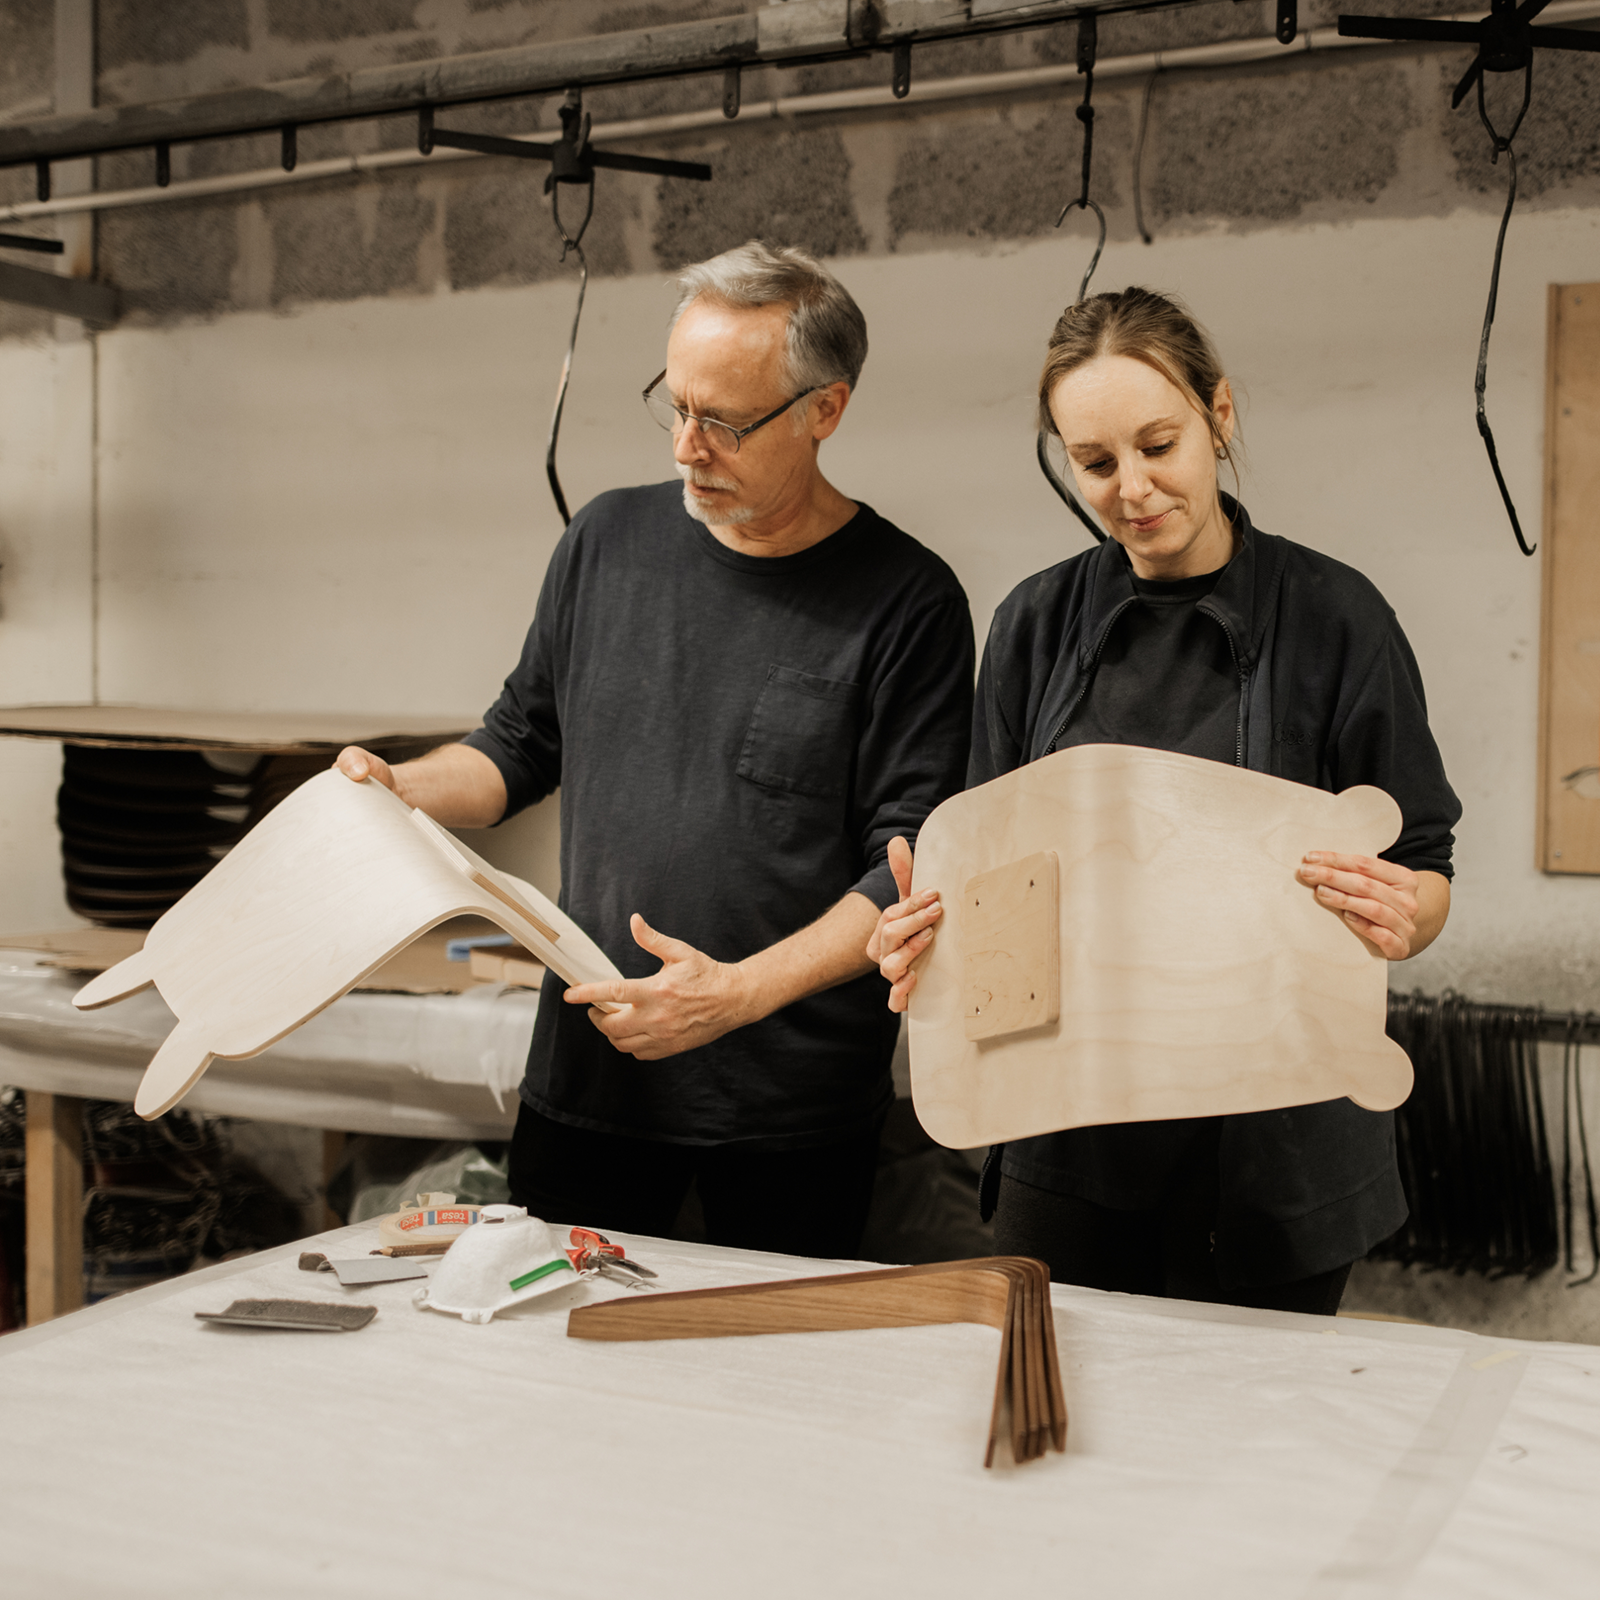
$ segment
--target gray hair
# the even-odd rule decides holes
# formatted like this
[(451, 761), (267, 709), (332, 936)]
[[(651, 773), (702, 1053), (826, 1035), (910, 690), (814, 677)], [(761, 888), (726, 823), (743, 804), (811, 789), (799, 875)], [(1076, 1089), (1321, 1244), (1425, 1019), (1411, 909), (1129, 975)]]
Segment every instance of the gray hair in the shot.
[(786, 333), (785, 376), (788, 385), (796, 394), (843, 380), (853, 391), (869, 348), (865, 319), (851, 295), (822, 264), (803, 250), (753, 240), (708, 260), (687, 266), (676, 277), (680, 295), (669, 326), (675, 326), (690, 304), (699, 297), (736, 310), (783, 304), (789, 308)]

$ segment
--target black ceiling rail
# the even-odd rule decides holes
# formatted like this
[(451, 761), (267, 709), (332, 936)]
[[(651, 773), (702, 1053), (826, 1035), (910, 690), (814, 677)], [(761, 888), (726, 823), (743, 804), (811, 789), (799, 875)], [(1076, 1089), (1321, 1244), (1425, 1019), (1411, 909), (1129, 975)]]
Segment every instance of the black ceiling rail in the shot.
[(49, 198), (51, 163), (223, 138), (278, 133), (285, 167), (294, 162), (299, 128), (599, 87), (716, 74), (722, 75), (724, 112), (737, 114), (739, 71), (766, 65), (804, 66), (890, 54), (895, 91), (910, 88), (910, 45), (1048, 28), (1087, 15), (1180, 10), (1203, 0), (969, 0), (930, 6), (927, 0), (788, 0), (749, 13), (419, 62), (377, 66), (321, 78), (307, 77), (141, 105), (107, 107), (0, 126), (0, 167), (35, 164), (40, 198)]
[(1550, 0), (1491, 0), (1491, 13), (1473, 23), (1430, 18), (1341, 15), (1338, 19), (1339, 36), (1397, 41), (1472, 44), (1478, 49), (1473, 61), (1453, 91), (1451, 105), (1456, 109), (1485, 71), (1501, 72), (1526, 71), (1535, 47), (1600, 52), (1600, 33), (1575, 28), (1531, 26), (1534, 18), (1545, 9)]

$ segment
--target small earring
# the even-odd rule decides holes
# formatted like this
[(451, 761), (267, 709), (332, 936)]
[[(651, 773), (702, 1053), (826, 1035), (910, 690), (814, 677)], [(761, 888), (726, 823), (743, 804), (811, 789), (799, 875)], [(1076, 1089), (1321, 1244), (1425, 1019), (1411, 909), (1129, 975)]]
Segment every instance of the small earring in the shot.
[(1216, 458), (1220, 461), (1226, 459), (1226, 455), (1227, 453), (1225, 449), (1218, 448), (1215, 452)]

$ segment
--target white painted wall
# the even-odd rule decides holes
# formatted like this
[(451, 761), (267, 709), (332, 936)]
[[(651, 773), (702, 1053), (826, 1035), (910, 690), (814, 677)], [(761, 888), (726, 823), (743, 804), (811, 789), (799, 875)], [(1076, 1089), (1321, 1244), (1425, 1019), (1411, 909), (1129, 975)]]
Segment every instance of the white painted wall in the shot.
[[(92, 343), (74, 338), (58, 343), (0, 346), (0, 704), (84, 700), (92, 695)], [(0, 740), (0, 932), (64, 926), (75, 921), (65, 906), (54, 817), (61, 753), (55, 744)]]
[[(112, 332), (99, 339), (101, 693), (106, 699), (251, 708), (479, 711), (516, 655), (559, 524), (543, 482), (543, 435), (572, 305), (568, 283), (314, 308), (294, 316), (243, 315), (173, 330)], [(1109, 247), (1096, 286), (1142, 282), (1183, 292), (1212, 329), (1247, 398), (1245, 500), (1259, 524), (1348, 560), (1372, 576), (1397, 608), (1421, 660), (1440, 743), (1464, 804), (1455, 916), (1440, 945), (1395, 980), (1499, 999), (1592, 1006), (1600, 973), (1600, 883), (1543, 877), (1533, 865), (1539, 569), (1516, 553), (1472, 421), (1472, 377), (1495, 218), (1468, 214)], [(946, 556), (968, 587), (978, 629), (1014, 582), (1085, 544), (1032, 465), (1032, 388), (1046, 332), (1083, 270), (1081, 237), (1011, 247), (844, 260), (837, 267), (867, 312), (874, 350), (845, 428), (825, 453), (833, 477)], [(563, 440), (564, 481), (574, 504), (609, 485), (661, 479), (670, 469), (666, 440), (645, 417), (637, 393), (658, 368), (670, 292), (658, 277), (593, 283)], [(1509, 237), (1488, 398), (1508, 478), (1531, 528), (1540, 518), (1545, 284), (1600, 279), (1600, 212), (1520, 214)], [(8, 700), (76, 695), (87, 678), (82, 572), (60, 551), (5, 580), (0, 646)], [(77, 490), (52, 479), (39, 405), (60, 352), (0, 349), (0, 535), (13, 543)], [(0, 745), (0, 794), (23, 793), (1, 861), (5, 923), (49, 900), (55, 866), (36, 753)], [(554, 885), (552, 807), (498, 849), (539, 881)], [(17, 615), (56, 618), (37, 636), (39, 657), (63, 663), (13, 691)]]

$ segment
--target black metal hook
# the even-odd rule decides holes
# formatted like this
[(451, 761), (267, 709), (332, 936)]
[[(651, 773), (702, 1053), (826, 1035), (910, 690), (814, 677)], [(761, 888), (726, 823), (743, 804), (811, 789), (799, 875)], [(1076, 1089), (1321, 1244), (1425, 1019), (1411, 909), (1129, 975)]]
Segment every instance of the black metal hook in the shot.
[(170, 186), (171, 178), (170, 145), (161, 141), (155, 145), (156, 173), (156, 183), (158, 187), (163, 188)]
[(722, 108), (724, 117), (731, 120), (738, 117), (741, 108), (742, 86), (742, 74), (740, 66), (736, 64), (726, 69), (724, 74)]
[(281, 164), (284, 171), (293, 172), (297, 164), (297, 128), (294, 123), (284, 124), (281, 130)]
[(1063, 208), (1055, 223), (1058, 228), (1069, 212), (1075, 209), (1082, 209), (1093, 212), (1098, 221), (1098, 235), (1094, 250), (1081, 281), (1075, 302), (1080, 302), (1086, 297), (1089, 284), (1099, 262), (1107, 237), (1107, 222), (1102, 208), (1093, 200), (1085, 196), (1068, 202)]
[(51, 170), (49, 161), (42, 159), (35, 162), (36, 176), (36, 195), (39, 202), (47, 202), (51, 197)]
[(587, 182), (587, 202), (583, 218), (575, 234), (569, 235), (562, 221), (559, 207), (560, 187), (547, 179), (546, 188), (550, 195), (553, 221), (563, 246), (561, 259), (564, 263), (569, 250), (577, 250), (581, 256), (581, 240), (593, 216), (595, 193), (595, 181), (592, 174)]

